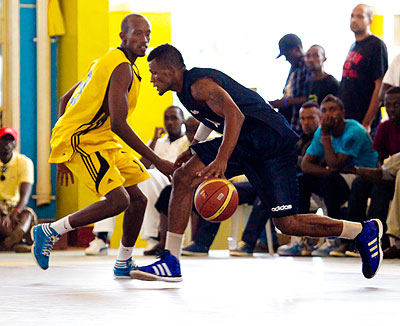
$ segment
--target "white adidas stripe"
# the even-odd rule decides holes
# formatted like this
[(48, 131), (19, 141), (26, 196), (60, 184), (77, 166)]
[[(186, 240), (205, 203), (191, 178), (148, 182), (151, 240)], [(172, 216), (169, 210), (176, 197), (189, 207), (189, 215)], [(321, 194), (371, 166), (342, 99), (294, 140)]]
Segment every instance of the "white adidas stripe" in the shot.
[(160, 274), (157, 267), (155, 266), (153, 266), (153, 269), (156, 275), (160, 275)]
[(52, 231), (51, 233), (49, 226), (51, 225), (47, 224), (44, 224), (42, 228), (43, 231), (47, 237), (51, 236), (52, 235)]
[(168, 276), (172, 276), (172, 274), (169, 269), (166, 263), (162, 263), (162, 265), (164, 268), (164, 269)]

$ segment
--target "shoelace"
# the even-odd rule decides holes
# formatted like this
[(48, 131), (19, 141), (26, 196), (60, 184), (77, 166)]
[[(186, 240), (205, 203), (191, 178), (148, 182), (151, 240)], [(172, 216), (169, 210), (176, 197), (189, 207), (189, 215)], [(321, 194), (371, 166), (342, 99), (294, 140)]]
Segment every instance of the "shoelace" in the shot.
[(161, 249), (160, 251), (156, 253), (156, 257), (160, 259), (163, 259), (165, 255), (169, 253), (169, 250)]
[(41, 254), (47, 256), (49, 256), (52, 249), (54, 245), (60, 238), (57, 236), (51, 235), (46, 241), (43, 246)]

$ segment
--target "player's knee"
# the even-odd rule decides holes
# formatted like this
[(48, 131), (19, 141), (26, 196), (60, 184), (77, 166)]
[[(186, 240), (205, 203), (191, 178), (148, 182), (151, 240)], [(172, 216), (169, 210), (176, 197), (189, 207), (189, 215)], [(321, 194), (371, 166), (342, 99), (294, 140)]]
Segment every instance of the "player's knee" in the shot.
[(147, 205), (148, 200), (146, 196), (141, 192), (137, 192), (139, 193), (131, 194), (130, 197), (130, 207), (132, 207), (139, 210), (145, 210)]
[(191, 182), (193, 178), (190, 177), (183, 168), (179, 168), (174, 172), (173, 179), (173, 185), (174, 189), (184, 188), (189, 189), (191, 188)]
[(296, 222), (294, 218), (294, 216), (287, 216), (285, 217), (273, 218), (274, 225), (284, 234), (289, 235), (294, 235), (296, 227), (295, 226)]
[(122, 189), (119, 191), (113, 191), (109, 194), (106, 197), (108, 207), (112, 207), (113, 211), (114, 211), (113, 214), (116, 215), (126, 210), (130, 205), (130, 197), (128, 193)]

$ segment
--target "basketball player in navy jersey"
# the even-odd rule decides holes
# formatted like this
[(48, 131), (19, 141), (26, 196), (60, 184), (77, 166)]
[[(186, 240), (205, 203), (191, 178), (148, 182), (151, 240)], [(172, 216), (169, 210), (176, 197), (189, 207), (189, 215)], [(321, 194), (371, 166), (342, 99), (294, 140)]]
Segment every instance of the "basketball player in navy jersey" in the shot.
[[(311, 214), (298, 214), (298, 186), (296, 174), (297, 154), (296, 143), (298, 136), (291, 130), (283, 116), (275, 111), (255, 92), (241, 85), (225, 74), (217, 70), (205, 68), (195, 68), (187, 70), (180, 52), (170, 44), (163, 44), (152, 51), (148, 57), (151, 81), (161, 95), (170, 90), (176, 92), (182, 104), (201, 122), (190, 149), (180, 155), (175, 163), (179, 167), (175, 172), (173, 178), (173, 188), (169, 208), (169, 221), (166, 244), (166, 250), (154, 264), (137, 268), (129, 272), (132, 278), (144, 280), (160, 280), (170, 282), (178, 282), (182, 280), (179, 260), (184, 232), (186, 228), (192, 207), (194, 191), (203, 180), (212, 177), (230, 178), (236, 175), (245, 174), (272, 215), (274, 224), (285, 234), (299, 236), (324, 237), (338, 237), (355, 239), (362, 258), (362, 270), (365, 278), (372, 278), (376, 273), (382, 260), (380, 241), (383, 227), (379, 220), (371, 220), (362, 224)], [(223, 137), (217, 138), (210, 141), (204, 141), (212, 130), (222, 133)], [(323, 136), (323, 142), (330, 142), (330, 134)]]

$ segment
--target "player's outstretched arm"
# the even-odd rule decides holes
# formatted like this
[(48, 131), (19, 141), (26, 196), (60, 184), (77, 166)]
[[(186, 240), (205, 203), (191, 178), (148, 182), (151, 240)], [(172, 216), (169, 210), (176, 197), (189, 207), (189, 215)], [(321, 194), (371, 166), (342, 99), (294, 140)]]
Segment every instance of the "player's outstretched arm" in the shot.
[(114, 71), (110, 79), (107, 102), (108, 104), (108, 112), (110, 116), (111, 127), (112, 131), (116, 134), (129, 146), (145, 158), (150, 161), (164, 174), (169, 177), (172, 175), (175, 169), (174, 164), (168, 161), (162, 159), (157, 155), (146, 145), (140, 139), (127, 122), (128, 108), (128, 94), (129, 86), (132, 80), (132, 69), (128, 63), (121, 63)]
[(205, 102), (208, 106), (208, 107), (225, 120), (225, 124), (223, 134), (223, 140), (219, 149), (216, 159), (202, 170), (198, 172), (198, 176), (202, 176), (206, 178), (213, 176), (218, 177), (223, 177), (227, 167), (227, 163), (237, 143), (244, 119), (244, 116), (229, 94), (218, 84), (214, 80), (207, 78), (197, 80), (191, 87), (191, 93), (194, 99), (200, 102)]

